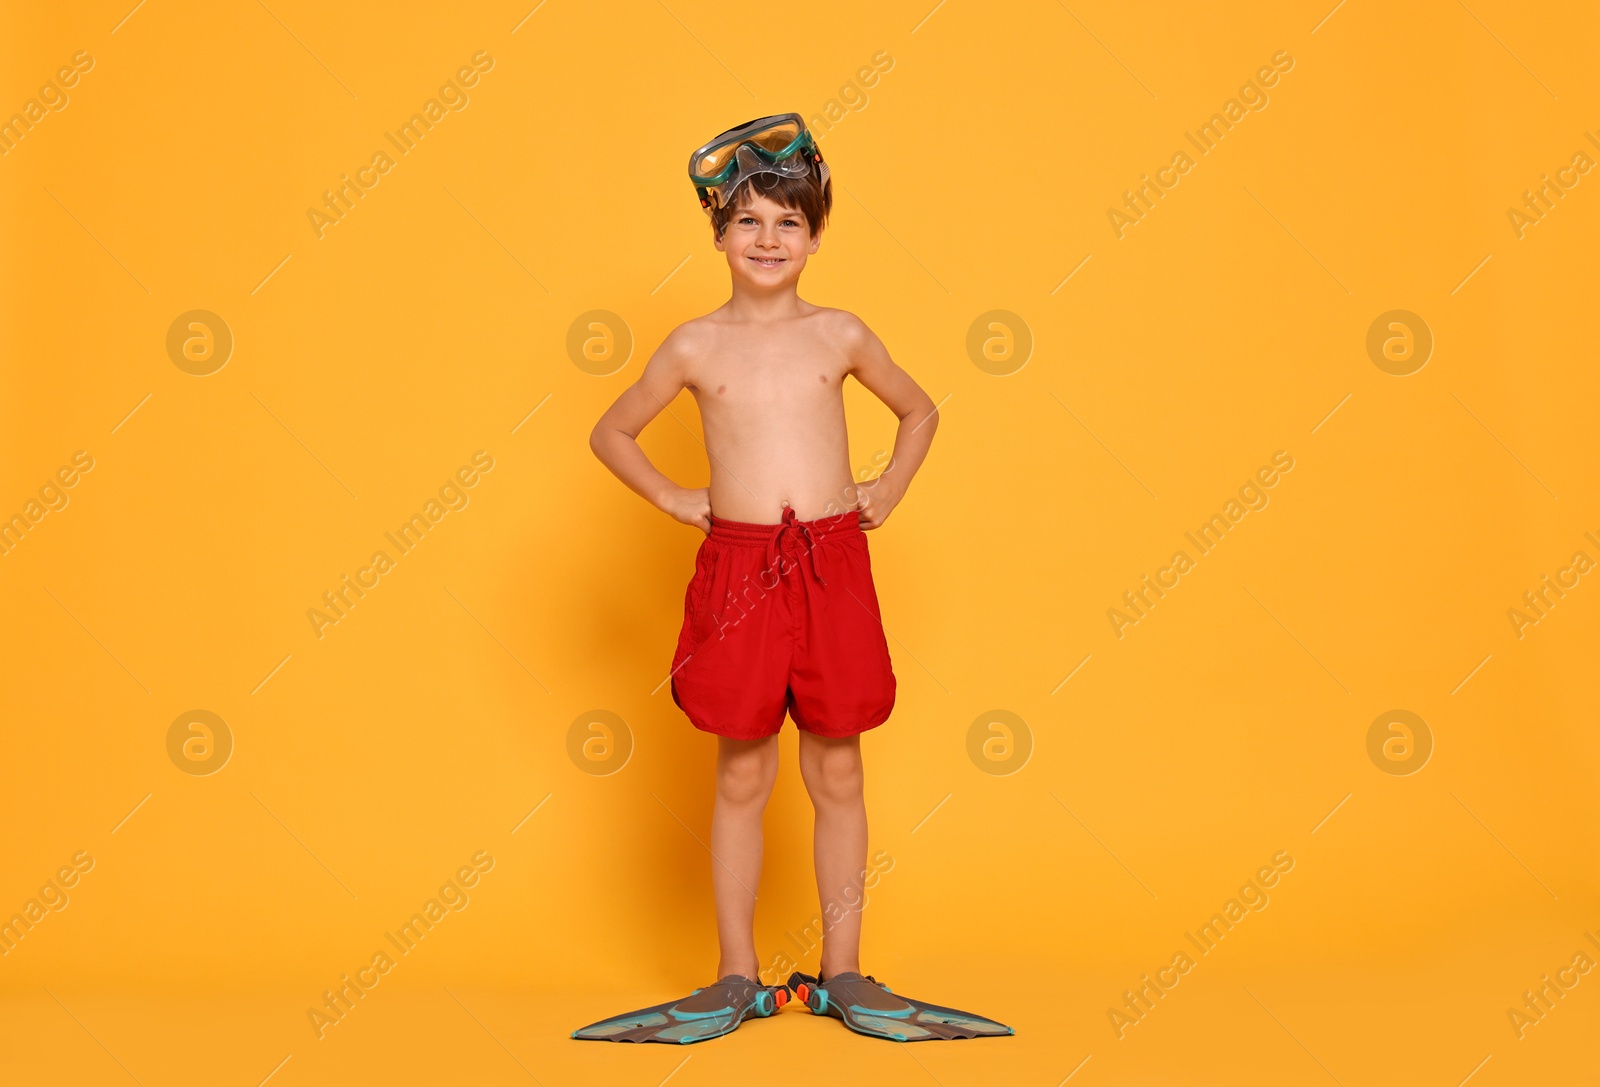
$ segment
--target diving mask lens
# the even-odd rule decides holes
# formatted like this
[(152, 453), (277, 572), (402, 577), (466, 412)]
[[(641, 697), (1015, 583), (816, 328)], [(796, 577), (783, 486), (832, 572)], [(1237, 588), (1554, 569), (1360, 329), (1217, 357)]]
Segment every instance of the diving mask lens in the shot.
[(791, 113), (752, 120), (724, 133), (694, 153), (689, 163), (689, 174), (701, 197), (702, 206), (709, 214), (713, 206), (725, 206), (729, 195), (744, 180), (756, 174), (766, 173), (793, 178), (810, 176), (814, 162), (819, 183), (826, 184), (829, 174), (812, 137), (798, 114)]
[(732, 162), (740, 148), (749, 145), (758, 147), (776, 156), (799, 149), (794, 146), (804, 129), (798, 120), (784, 120), (752, 130), (748, 125), (732, 131), (725, 140), (712, 146), (699, 155), (691, 172), (700, 180), (710, 183), (719, 180), (718, 175)]

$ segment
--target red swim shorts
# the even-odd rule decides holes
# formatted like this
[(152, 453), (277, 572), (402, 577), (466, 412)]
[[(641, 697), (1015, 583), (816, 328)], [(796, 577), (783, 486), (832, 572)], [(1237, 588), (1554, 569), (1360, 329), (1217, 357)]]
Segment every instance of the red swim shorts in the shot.
[(828, 737), (853, 736), (885, 722), (894, 706), (896, 687), (871, 572), (868, 545), (856, 510), (811, 521), (799, 521), (788, 506), (779, 524), (738, 523), (711, 516), (712, 529), (698, 551), (694, 574), (685, 593), (685, 614), (671, 670), (672, 697), (696, 728), (736, 740), (759, 739), (779, 732), (787, 711), (801, 730)]

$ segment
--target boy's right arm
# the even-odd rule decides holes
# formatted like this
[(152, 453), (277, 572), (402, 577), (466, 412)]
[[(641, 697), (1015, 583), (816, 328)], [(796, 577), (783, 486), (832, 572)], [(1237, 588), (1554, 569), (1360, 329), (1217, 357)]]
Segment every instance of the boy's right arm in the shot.
[(646, 365), (638, 381), (625, 390), (600, 418), (590, 436), (590, 447), (598, 458), (625, 484), (656, 507), (681, 522), (695, 525), (709, 534), (711, 528), (708, 488), (689, 489), (679, 486), (653, 466), (637, 442), (637, 435), (688, 385), (689, 337), (680, 326), (663, 341)]

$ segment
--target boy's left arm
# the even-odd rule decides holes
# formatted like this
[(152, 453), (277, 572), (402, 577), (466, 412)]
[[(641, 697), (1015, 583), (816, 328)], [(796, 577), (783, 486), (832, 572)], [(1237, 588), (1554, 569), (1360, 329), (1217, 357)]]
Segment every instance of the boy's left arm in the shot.
[(855, 503), (863, 530), (881, 526), (901, 500), (928, 452), (938, 423), (936, 404), (908, 373), (892, 361), (883, 343), (858, 317), (845, 314), (844, 342), (849, 365), (848, 372), (892, 410), (900, 421), (889, 465), (875, 480), (855, 485)]

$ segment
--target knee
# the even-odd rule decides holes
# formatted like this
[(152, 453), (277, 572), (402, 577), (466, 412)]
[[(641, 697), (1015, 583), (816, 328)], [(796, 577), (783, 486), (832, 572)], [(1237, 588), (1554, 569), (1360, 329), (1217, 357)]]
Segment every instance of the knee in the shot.
[(829, 745), (810, 750), (802, 760), (802, 777), (814, 804), (845, 805), (859, 803), (862, 799), (864, 773), (859, 748), (854, 745)]
[(770, 793), (776, 777), (777, 760), (764, 751), (750, 751), (720, 760), (717, 776), (717, 791), (719, 799), (735, 804), (762, 803)]

